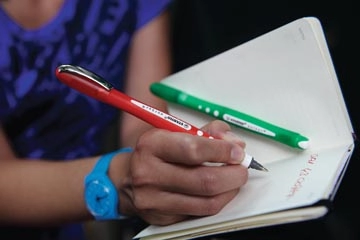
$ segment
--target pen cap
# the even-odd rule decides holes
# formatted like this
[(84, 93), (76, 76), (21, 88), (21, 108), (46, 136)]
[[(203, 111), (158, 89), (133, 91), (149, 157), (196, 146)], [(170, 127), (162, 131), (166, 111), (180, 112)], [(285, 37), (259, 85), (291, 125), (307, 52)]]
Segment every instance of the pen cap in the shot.
[(70, 65), (61, 65), (56, 69), (55, 74), (56, 76), (61, 82), (70, 87), (93, 98), (101, 100), (102, 99), (109, 94), (109, 89), (113, 88), (111, 85), (105, 86), (99, 83), (100, 77), (79, 67), (74, 66)]
[(178, 90), (168, 86), (164, 84), (155, 82), (150, 85), (150, 91), (155, 95), (160, 97), (161, 98), (171, 102), (177, 102), (178, 97), (181, 92)]

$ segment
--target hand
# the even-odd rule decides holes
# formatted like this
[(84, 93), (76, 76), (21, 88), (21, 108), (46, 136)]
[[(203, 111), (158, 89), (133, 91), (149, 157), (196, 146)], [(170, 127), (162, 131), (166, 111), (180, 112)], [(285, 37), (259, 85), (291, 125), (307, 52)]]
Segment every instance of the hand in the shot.
[[(183, 133), (176, 133), (158, 129), (152, 129), (141, 136), (131, 156), (128, 171), (120, 189), (121, 212), (125, 214), (138, 215), (150, 224), (165, 225), (175, 223), (194, 216), (204, 216), (216, 214), (236, 195), (241, 187), (248, 181), (248, 170), (239, 164), (243, 158), (245, 143), (230, 133), (230, 127), (225, 123), (217, 120), (207, 125), (203, 129), (218, 139), (210, 139)], [(202, 165), (206, 162), (216, 162), (225, 163), (226, 165), (218, 167)]]

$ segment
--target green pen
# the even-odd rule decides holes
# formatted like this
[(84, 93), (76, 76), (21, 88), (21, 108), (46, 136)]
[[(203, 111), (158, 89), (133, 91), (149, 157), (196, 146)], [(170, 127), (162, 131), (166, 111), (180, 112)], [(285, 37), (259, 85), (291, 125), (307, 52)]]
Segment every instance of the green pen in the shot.
[(196, 97), (162, 83), (156, 82), (151, 85), (150, 89), (153, 94), (165, 100), (179, 104), (190, 108), (227, 122), (233, 125), (274, 140), (292, 147), (302, 149), (307, 149), (309, 146), (309, 139), (296, 132), (274, 125), (260, 119), (224, 106), (219, 105)]

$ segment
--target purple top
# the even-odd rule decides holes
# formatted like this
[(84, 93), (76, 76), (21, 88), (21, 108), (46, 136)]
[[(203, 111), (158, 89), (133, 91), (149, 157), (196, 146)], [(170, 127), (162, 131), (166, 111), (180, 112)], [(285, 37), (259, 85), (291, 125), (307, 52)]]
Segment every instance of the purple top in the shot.
[(0, 122), (9, 138), (13, 148), (20, 157), (59, 159), (69, 159), (97, 154), (100, 150), (103, 129), (117, 116), (117, 110), (96, 100), (90, 98), (67, 87), (55, 77), (55, 68), (62, 64), (71, 64), (83, 67), (103, 77), (114, 85), (118, 89), (122, 90), (125, 64), (130, 40), (134, 32), (160, 13), (172, 0), (109, 0), (105, 1), (65, 0), (62, 8), (54, 19), (39, 29), (29, 31), (22, 28), (10, 19), (0, 7)]
[[(161, 13), (172, 0), (114, 0), (98, 1), (76, 0), (65, 0), (62, 8), (54, 19), (39, 29), (29, 31), (22, 28), (18, 25), (0, 8), (0, 123), (3, 127), (16, 153), (21, 157), (56, 159), (69, 159), (94, 155), (99, 153), (104, 130), (116, 118), (118, 110), (86, 96), (66, 86), (55, 77), (55, 68), (62, 64), (71, 64), (83, 67), (103, 77), (121, 91), (123, 84), (125, 64), (130, 40), (135, 31)], [(28, 238), (30, 231), (35, 235), (41, 234), (41, 239), (52, 233), (41, 229), (26, 231), (0, 227), (0, 236), (15, 235), (19, 238)], [(58, 239), (82, 239), (81, 227), (77, 225), (70, 225), (56, 234)]]

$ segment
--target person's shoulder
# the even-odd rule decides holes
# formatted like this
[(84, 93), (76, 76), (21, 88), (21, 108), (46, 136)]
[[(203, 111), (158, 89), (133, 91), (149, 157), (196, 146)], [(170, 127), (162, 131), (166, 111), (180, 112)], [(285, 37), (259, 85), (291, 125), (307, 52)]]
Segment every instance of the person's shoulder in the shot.
[(141, 27), (152, 20), (159, 15), (169, 7), (173, 1), (171, 0), (136, 0), (137, 4), (136, 6), (137, 16), (137, 28)]

